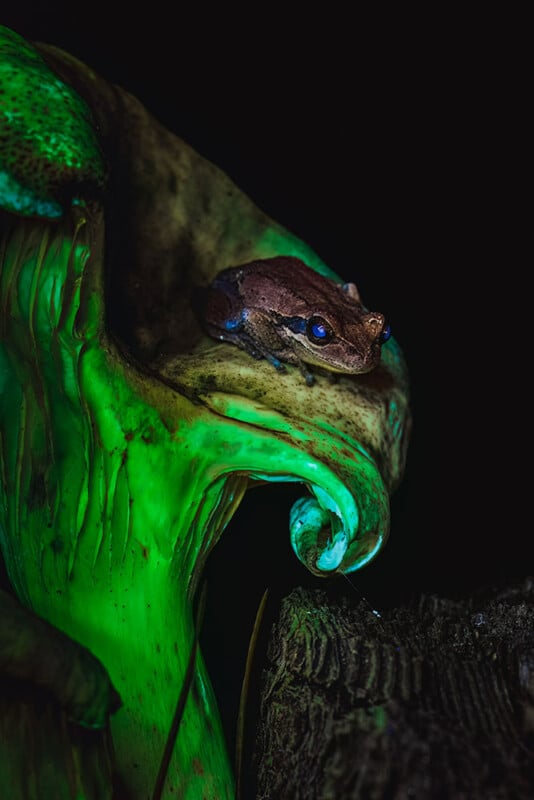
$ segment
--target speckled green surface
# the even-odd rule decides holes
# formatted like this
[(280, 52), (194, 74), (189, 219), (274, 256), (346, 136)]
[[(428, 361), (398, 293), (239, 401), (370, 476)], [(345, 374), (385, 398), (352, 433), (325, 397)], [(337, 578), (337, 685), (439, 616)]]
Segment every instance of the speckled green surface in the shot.
[(65, 205), (80, 201), (82, 192), (103, 186), (105, 177), (105, 168), (89, 110), (81, 98), (51, 71), (36, 51), (16, 33), (0, 25), (0, 205), (8, 210), (19, 214), (49, 218), (61, 217)]

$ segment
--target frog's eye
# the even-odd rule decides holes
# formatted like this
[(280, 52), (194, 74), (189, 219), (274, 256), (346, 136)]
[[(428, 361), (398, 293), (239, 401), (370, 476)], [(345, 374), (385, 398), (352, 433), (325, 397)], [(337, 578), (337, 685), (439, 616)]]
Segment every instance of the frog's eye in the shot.
[(333, 337), (333, 332), (331, 327), (327, 321), (317, 315), (308, 320), (306, 333), (309, 340), (315, 344), (322, 345), (329, 343)]
[(386, 324), (380, 336), (380, 344), (383, 344), (389, 340), (391, 336), (391, 326)]

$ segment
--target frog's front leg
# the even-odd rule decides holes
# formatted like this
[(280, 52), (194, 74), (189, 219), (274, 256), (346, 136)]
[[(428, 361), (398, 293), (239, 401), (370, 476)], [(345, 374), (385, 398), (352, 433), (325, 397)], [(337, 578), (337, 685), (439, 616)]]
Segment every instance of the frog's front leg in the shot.
[[(236, 322), (239, 329), (238, 335), (242, 342), (236, 342), (251, 354), (257, 353), (256, 357), (265, 358), (279, 371), (284, 373), (285, 369), (283, 362), (288, 363), (298, 367), (306, 382), (310, 387), (314, 382), (314, 378), (307, 368), (305, 364), (298, 356), (294, 350), (277, 332), (276, 325), (272, 315), (265, 313), (260, 309), (243, 309), (238, 319), (232, 321), (232, 325)], [(243, 345), (245, 341), (250, 343), (250, 348)]]
[(244, 350), (250, 355), (257, 359), (265, 358), (270, 363), (280, 372), (285, 372), (285, 367), (282, 361), (289, 361), (292, 354), (287, 352), (287, 347), (276, 331), (269, 316), (256, 309), (243, 309), (236, 315), (230, 317), (223, 321), (223, 327), (219, 329), (219, 338), (232, 343)]

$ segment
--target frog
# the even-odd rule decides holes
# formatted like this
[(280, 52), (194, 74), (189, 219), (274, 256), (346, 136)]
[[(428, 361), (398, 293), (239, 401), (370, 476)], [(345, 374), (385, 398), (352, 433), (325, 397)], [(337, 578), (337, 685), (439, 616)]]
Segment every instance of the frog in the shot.
[(339, 282), (324, 276), (295, 256), (279, 255), (225, 268), (217, 274), (211, 284), (197, 294), (197, 308), (203, 328), (213, 339), (234, 344), (256, 359), (265, 359), (279, 372), (286, 372), (286, 363), (298, 367), (309, 387), (314, 384), (315, 378), (309, 367), (330, 373), (357, 375), (372, 371), (380, 363), (382, 346), (392, 335), (383, 313), (366, 310), (356, 284)]

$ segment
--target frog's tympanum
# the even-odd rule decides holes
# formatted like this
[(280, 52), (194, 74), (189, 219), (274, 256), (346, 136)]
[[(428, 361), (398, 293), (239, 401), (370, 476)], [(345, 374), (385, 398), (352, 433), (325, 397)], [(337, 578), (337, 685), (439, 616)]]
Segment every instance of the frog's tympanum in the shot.
[[(303, 495), (289, 514), (290, 541), (298, 558), (316, 575), (346, 573), (366, 565), (381, 549), (389, 529), (389, 497), (402, 476), (409, 423), (406, 370), (398, 344), (388, 336), (382, 315), (364, 310), (353, 286), (345, 287), (313, 250), (259, 210), (225, 175), (156, 122), (131, 95), (101, 79), (89, 68), (55, 47), (30, 44), (4, 28), (0, 29), (0, 531), (0, 544), (15, 601), (2, 603), (0, 667), (50, 688), (62, 704), (59, 720), (38, 712), (30, 725), (0, 702), (0, 786), (9, 799), (48, 797), (106, 800), (112, 796), (111, 775), (131, 800), (151, 798), (195, 639), (192, 608), (204, 565), (249, 486), (257, 482), (299, 482)], [(198, 650), (191, 685), (163, 785), (163, 798), (233, 798), (234, 783), (211, 683)], [(196, 290), (216, 286), (220, 299), (208, 305), (209, 337), (192, 308)], [(77, 723), (104, 727), (112, 752), (80, 741)], [(273, 539), (253, 530), (259, 555)], [(313, 387), (302, 380), (303, 363), (313, 370)], [(62, 662), (69, 677), (67, 692), (61, 681)], [(25, 654), (43, 653), (29, 668)], [(286, 365), (278, 374), (266, 358)], [(79, 643), (63, 647), (62, 637)]]
[(256, 358), (265, 358), (279, 370), (284, 371), (283, 362), (298, 365), (310, 386), (314, 379), (304, 365), (316, 365), (331, 371), (352, 374), (365, 373), (374, 368), (380, 360), (381, 346), (391, 335), (382, 313), (370, 312), (362, 305), (356, 284), (336, 282), (324, 277), (295, 257), (279, 256), (227, 269), (219, 274), (205, 293), (199, 313), (209, 334), (215, 338), (234, 343)]

